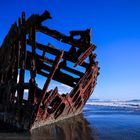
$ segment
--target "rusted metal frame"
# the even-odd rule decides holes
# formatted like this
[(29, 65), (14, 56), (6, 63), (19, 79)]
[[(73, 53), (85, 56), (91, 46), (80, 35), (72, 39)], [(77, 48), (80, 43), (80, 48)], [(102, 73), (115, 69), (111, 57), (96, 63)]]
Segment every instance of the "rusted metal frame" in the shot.
[[(72, 113), (73, 111), (75, 115), (75, 111), (77, 110), (75, 106), (75, 104), (79, 98), (80, 96), (82, 100), (82, 97), (81, 96), (83, 91), (80, 87), (74, 94), (74, 95), (71, 99), (71, 103)], [(73, 103), (73, 100), (78, 93), (79, 92), (80, 92), (79, 95)], [(69, 111), (71, 111), (70, 109)]]
[[(96, 84), (97, 76), (95, 80), (95, 78), (92, 79), (92, 78), (88, 81), (90, 81), (86, 87), (83, 89), (85, 89), (81, 95), (82, 96), (87, 96), (86, 97), (84, 100), (83, 97), (82, 98), (82, 103), (83, 101), (82, 105), (83, 104), (79, 109), (79, 110), (83, 110), (82, 109), (88, 99), (92, 93)], [(95, 74), (96, 76), (96, 71), (94, 71), (94, 73), (92, 77), (94, 77)], [(84, 92), (87, 92), (87, 90), (91, 90), (88, 92), (88, 94)], [(88, 87), (92, 86), (91, 89)], [(77, 106), (78, 106), (78, 105), (77, 104)]]
[(26, 82), (20, 84), (19, 82), (16, 86), (15, 84), (15, 88), (19, 89), (18, 88), (20, 89), (21, 87), (25, 89), (29, 89), (30, 85), (29, 83), (24, 83)]
[(19, 41), (18, 39), (15, 43), (15, 49), (16, 47), (15, 54), (15, 62), (16, 60), (15, 64), (16, 62), (15, 67), (15, 74), (14, 79), (15, 77), (15, 81), (17, 84), (18, 72), (19, 65), (20, 57), (20, 50)]
[[(57, 70), (54, 76), (54, 80), (56, 80), (65, 84), (72, 87), (76, 87), (75, 86), (77, 83), (79, 79), (80, 78), (74, 78), (74, 77), (64, 73), (58, 70)], [(60, 75), (61, 74), (63, 75)], [(63, 80), (62, 81), (62, 79), (63, 79)]]
[[(91, 90), (89, 93), (89, 95), (88, 93), (86, 97), (83, 101), (83, 106), (84, 106), (92, 93), (93, 93), (95, 85), (96, 85), (96, 81), (95, 83), (93, 83)], [(82, 111), (82, 106), (81, 109)]]
[(82, 44), (80, 40), (75, 39), (71, 38), (73, 37), (67, 36), (55, 30), (49, 29), (48, 27), (42, 26), (37, 26), (37, 29), (38, 31), (48, 35), (58, 40), (59, 41), (70, 44), (71, 45), (76, 47), (81, 48)]
[(94, 65), (96, 60), (95, 60), (97, 56), (95, 53), (91, 53), (89, 56), (89, 61), (91, 65)]
[[(64, 73), (58, 69), (57, 69), (53, 77), (53, 80), (55, 80), (62, 83), (70, 86), (73, 87), (75, 86), (74, 82), (78, 82), (76, 80), (76, 78), (75, 78), (70, 75)], [(48, 66), (44, 64), (40, 64), (42, 63), (39, 64), (43, 67), (44, 70), (49, 71), (52, 69)], [(42, 69), (38, 69), (38, 73), (40, 73), (45, 76), (47, 76), (49, 75), (44, 72), (40, 70)]]
[(37, 111), (38, 109), (37, 113), (37, 117), (39, 114), (39, 110), (38, 110), (40, 108), (41, 104), (43, 101), (47, 93), (48, 87), (55, 73), (55, 72), (57, 69), (60, 63), (61, 58), (63, 57), (63, 53), (65, 52), (61, 51), (61, 53), (57, 56), (56, 57), (54, 63), (52, 67), (52, 70), (48, 76), (48, 77), (45, 83), (43, 88), (42, 95), (39, 100), (38, 104), (38, 108)]
[[(47, 107), (51, 104), (52, 101), (53, 101), (53, 99), (55, 99), (56, 96), (59, 96), (59, 98), (61, 98), (61, 100), (62, 100), (61, 96), (59, 95), (57, 87), (51, 92), (51, 95), (49, 95), (49, 97), (43, 103), (45, 105), (45, 111), (47, 111), (46, 113), (47, 113), (47, 115), (49, 117), (49, 116), (52, 117), (50, 113), (48, 113), (48, 110), (47, 110), (48, 108)], [(53, 114), (56, 112), (57, 108), (61, 105), (61, 103), (60, 104), (59, 106), (58, 105), (54, 112), (53, 112)], [(61, 102), (62, 102), (62, 101)], [(53, 118), (52, 118), (53, 119)]]
[[(59, 50), (55, 48), (51, 46), (53, 45), (49, 45), (47, 46), (36, 42), (36, 47), (41, 50), (45, 51), (54, 55), (58, 55), (56, 54), (59, 53), (60, 50)], [(76, 62), (75, 58), (72, 57), (69, 52), (64, 51), (64, 53), (63, 58), (74, 63), (76, 63)], [(86, 68), (89, 67), (89, 64), (85, 62), (84, 62), (80, 65)], [(31, 43), (29, 40), (27, 40), (27, 44), (30, 45), (32, 45), (32, 41)]]
[[(17, 25), (15, 22), (11, 27), (2, 44), (1, 49), (1, 62), (3, 63), (7, 63), (7, 67), (2, 67), (2, 64), (1, 67), (1, 77), (0, 79), (1, 83), (8, 83), (6, 82), (10, 79), (7, 78), (13, 77), (11, 76), (13, 75), (9, 73), (11, 72), (12, 73), (12, 70), (10, 71), (11, 66), (12, 67), (14, 66), (12, 65), (14, 62), (14, 51), (12, 51), (11, 50), (13, 49), (13, 46), (11, 46), (15, 43), (17, 31)], [(11, 53), (11, 54), (10, 54), (7, 56), (5, 56), (5, 53), (8, 53), (4, 51), (8, 49), (9, 48), (8, 52), (9, 52), (11, 51)], [(9, 60), (7, 61), (11, 55), (12, 54), (13, 57), (11, 60), (11, 57), (9, 62)], [(10, 77), (7, 77), (8, 76)]]
[(11, 87), (11, 103), (14, 102), (15, 95), (16, 89), (15, 90), (14, 85), (16, 85), (17, 85), (18, 70), (18, 55), (19, 47), (17, 42), (15, 42), (13, 46), (14, 47), (14, 51), (13, 49), (15, 55), (13, 56), (14, 58), (14, 64), (12, 66), (12, 79), (14, 86), (13, 84), (13, 87)]
[(48, 58), (44, 56), (39, 56), (38, 54), (39, 60), (41, 60), (43, 62), (47, 63), (52, 65), (54, 61), (53, 59)]
[[(89, 85), (94, 84), (92, 86), (94, 87), (92, 87), (93, 89), (96, 84), (97, 78), (98, 69), (98, 65), (95, 65), (94, 67), (93, 65), (91, 69), (93, 70), (93, 74), (90, 80), (91, 82), (88, 83), (88, 86), (86, 86), (86, 89), (85, 92), (89, 86)], [(90, 94), (89, 95), (90, 97)]]
[(31, 74), (30, 72), (31, 78), (30, 80), (33, 84), (35, 82), (36, 72), (36, 34), (35, 27), (32, 27), (31, 29), (30, 36), (32, 37), (30, 37), (32, 41), (32, 47), (31, 60), (31, 71), (30, 69)]
[(92, 77), (93, 79), (93, 74), (96, 72), (91, 68), (88, 72), (85, 78), (81, 80), (83, 81), (81, 82), (82, 88), (83, 90), (87, 88), (85, 87), (88, 87), (88, 84), (91, 82), (89, 82)]
[(36, 75), (36, 34), (35, 27), (32, 27), (30, 30), (30, 32), (29, 37), (30, 35), (29, 39), (30, 38), (32, 42), (32, 50), (30, 62), (30, 75), (31, 77), (29, 83), (30, 81), (29, 95), (29, 99), (28, 97), (29, 103), (29, 104), (33, 104), (34, 103), (34, 99), (36, 88), (36, 83), (35, 79)]
[(19, 31), (16, 23), (14, 24), (13, 25), (13, 30), (15, 31), (11, 32), (12, 36), (11, 34), (12, 38), (9, 39), (12, 41), (9, 41), (13, 44), (11, 44), (12, 50), (12, 54), (13, 52), (12, 56), (14, 60), (14, 64), (12, 66), (12, 78), (16, 84), (17, 82), (18, 73), (19, 59), (19, 50), (20, 52), (19, 46), (19, 42), (18, 35)]
[(92, 81), (93, 75), (92, 77), (92, 78), (91, 78), (90, 78), (88, 83), (85, 87), (82, 94), (81, 95), (81, 96), (85, 96), (84, 95), (86, 91), (93, 82), (93, 79)]
[(44, 85), (43, 89), (43, 93), (42, 100), (44, 97), (45, 93), (46, 93), (51, 80), (52, 80), (53, 77), (60, 63), (61, 58), (63, 57), (63, 50), (60, 55), (59, 53), (58, 57), (57, 55), (56, 58), (52, 67), (52, 69), (47, 79), (45, 84)]
[(42, 14), (41, 15), (35, 14), (32, 15), (26, 20), (25, 25), (24, 23), (26, 33), (29, 33), (30, 32), (30, 28), (38, 25), (42, 25), (40, 24), (44, 21), (52, 18), (49, 12), (47, 10)]
[(15, 66), (15, 44), (14, 43), (10, 45), (11, 49), (10, 47), (11, 51), (11, 55), (10, 53), (11, 61), (11, 65), (10, 63), (11, 67), (10, 65), (8, 72), (7, 70), (6, 78), (6, 81), (10, 82), (8, 81), (12, 80), (13, 82), (14, 76), (14, 72), (15, 68), (14, 70)]
[[(62, 100), (60, 104), (56, 107), (54, 112), (53, 113), (53, 119), (50, 113), (50, 115), (49, 115), (53, 120), (55, 118), (55, 114), (58, 110), (56, 109), (60, 109), (59, 108), (64, 102), (65, 100), (61, 97), (63, 96), (58, 95), (60, 94), (58, 92), (57, 95), (50, 101), (54, 101), (53, 100), (56, 96), (60, 96), (58, 97)], [(48, 112), (48, 114), (49, 114), (49, 113)], [(59, 116), (58, 115), (58, 117), (59, 117)]]
[[(36, 43), (36, 47), (39, 49), (52, 54), (55, 55), (59, 54), (61, 50), (58, 49), (49, 44), (48, 45), (44, 45), (37, 42)], [(31, 46), (32, 46), (33, 42), (28, 39), (27, 40), (27, 44)]]
[[(69, 95), (71, 95), (69, 96), (73, 95), (73, 93), (77, 91), (77, 90), (75, 91), (75, 88), (78, 87), (80, 87), (78, 89), (80, 88), (84, 80), (87, 76), (88, 72), (89, 74), (90, 68), (88, 68), (85, 73), (85, 75), (83, 75), (83, 78), (82, 76), (76, 85), (76, 87), (71, 91)], [(73, 99), (73, 96), (72, 97)]]
[(14, 60), (12, 67), (12, 78), (11, 78), (16, 84), (17, 82), (17, 72), (16, 72), (18, 68), (17, 69), (18, 65), (17, 67), (17, 61), (18, 53), (17, 55), (18, 51), (15, 50), (18, 50), (15, 42), (12, 46), (13, 48), (12, 47), (13, 54), (12, 55), (14, 56), (11, 56), (15, 59)]
[(70, 31), (70, 37), (73, 38), (75, 37), (73, 36), (80, 36), (79, 40), (81, 41), (81, 46), (82, 46), (81, 50), (83, 51), (87, 51), (85, 50), (90, 46), (91, 36), (91, 29), (87, 29), (87, 30), (82, 31), (76, 30), (78, 31), (74, 30), (76, 31)]
[(77, 65), (81, 65), (84, 61), (92, 52), (93, 51), (96, 49), (96, 46), (91, 44), (89, 48), (82, 54), (80, 56), (74, 66), (75, 68)]
[[(61, 62), (58, 69), (60, 70), (61, 69), (65, 70), (73, 74), (80, 76), (80, 77), (83, 76), (84, 73), (80, 72), (79, 71), (63, 65), (60, 65), (63, 63)], [(37, 55), (37, 58), (43, 62), (47, 62), (48, 64), (52, 64), (53, 62), (53, 60), (46, 58), (42, 58), (42, 56)], [(50, 71), (51, 67), (49, 65), (47, 70)], [(43, 65), (42, 68), (43, 68), (47, 65), (43, 64), (45, 65), (41, 64)]]
[[(66, 66), (64, 66), (60, 64), (58, 70), (61, 70), (62, 69), (62, 70), (65, 70), (73, 74), (77, 75), (77, 76), (80, 76), (80, 77), (83, 76), (83, 73), (76, 70)], [(45, 70), (50, 71), (51, 70), (51, 67), (42, 63), (44, 69), (45, 68)], [(48, 64), (52, 64), (53, 61), (48, 61), (48, 59), (44, 59), (44, 61), (43, 61), (43, 59), (38, 59), (41, 60), (42, 62), (47, 62)], [(48, 62), (49, 62), (49, 63)]]
[(61, 51), (61, 53), (57, 56), (56, 57), (53, 65), (50, 73), (48, 76), (48, 77), (45, 83), (43, 88), (42, 97), (41, 101), (43, 101), (44, 98), (46, 93), (47, 93), (47, 90), (50, 83), (58, 67), (60, 63), (60, 61), (63, 56), (63, 51)]
[(70, 98), (68, 94), (65, 96), (65, 99), (69, 105), (69, 110), (68, 108), (67, 115), (71, 112), (70, 111), (74, 112), (72, 113), (75, 114), (74, 109), (71, 103), (72, 99), (70, 101)]
[(61, 65), (60, 67), (59, 65), (60, 69), (61, 69), (65, 70), (71, 73), (81, 77), (85, 74), (84, 73), (79, 71), (66, 66)]
[(53, 98), (57, 95), (55, 94), (59, 94), (56, 92), (58, 91), (56, 87), (55, 89), (52, 90), (47, 93), (48, 94), (50, 95), (46, 98), (46, 96), (43, 101), (42, 100), (43, 105), (47, 106), (47, 103), (48, 105), (51, 101), (51, 98)]
[[(75, 106), (74, 112), (71, 112), (67, 115), (69, 116), (80, 113), (80, 108), (81, 110), (89, 97), (95, 86), (99, 68), (97, 63), (95, 60), (95, 58), (92, 53), (92, 49), (88, 47), (90, 47), (90, 40), (91, 40), (90, 36), (89, 31), (72, 31), (70, 35), (71, 36), (66, 36), (54, 30), (49, 29), (49, 33), (44, 33), (46, 34), (53, 37), (58, 40), (72, 45), (73, 48), (67, 52), (62, 52), (64, 53), (62, 58), (62, 62), (56, 63), (57, 67), (57, 69), (54, 63), (54, 61), (45, 57), (46, 50), (42, 46), (38, 49), (43, 50), (43, 52), (44, 56), (37, 55), (36, 56), (34, 51), (36, 47), (35, 47), (34, 43), (38, 43), (32, 40), (31, 41), (32, 51), (31, 53), (27, 53), (27, 58), (26, 55), (26, 42), (25, 45), (25, 59), (24, 63), (23, 62), (22, 60), (21, 64), (27, 64), (26, 65), (26, 69), (30, 70), (30, 71), (33, 75), (29, 60), (32, 61), (32, 58), (34, 61), (34, 54), (37, 59), (36, 61), (38, 65), (36, 69), (38, 73), (44, 76), (46, 76), (49, 78), (45, 81), (47, 82), (46, 87), (44, 91), (40, 91), (40, 93), (48, 94), (47, 89), (48, 85), (49, 85), (51, 80), (53, 79), (67, 85), (71, 85), (74, 89), (73, 91), (75, 90), (75, 94), (80, 90), (82, 91), (76, 95), (77, 99), (73, 101), (74, 103), (74, 108)], [(22, 52), (23, 48), (22, 47), (24, 43), (23, 42), (23, 34), (26, 35), (26, 34), (30, 32), (31, 28), (35, 26), (41, 27), (41, 22), (47, 17), (42, 17), (38, 15), (33, 15), (30, 19), (30, 23), (24, 22), (20, 27), (21, 31), (19, 33), (19, 37), (21, 41), (21, 46), (20, 53), (21, 53), (19, 57), (23, 60), (23, 56)], [(93, 79), (86, 78), (89, 79), (89, 80), (86, 84), (83, 89), (79, 84), (83, 85), (80, 82), (85, 82), (81, 80), (87, 77), (82, 72), (82, 74), (78, 71), (69, 67), (69, 64), (68, 67), (66, 61), (72, 61), (70, 62), (76, 63), (77, 61), (77, 65), (81, 65), (86, 68), (86, 73), (91, 67), (94, 69), (93, 76), (92, 74)], [(57, 93), (53, 98), (50, 94), (51, 100), (50, 98), (47, 102), (46, 100), (47, 106), (48, 106), (51, 101), (57, 96), (59, 96), (62, 100), (58, 107), (60, 106), (62, 102), (68, 107), (70, 107), (67, 102), (65, 98)], [(14, 87), (16, 86), (18, 90), (18, 91), (22, 89), (28, 89), (29, 85), (23, 81), (23, 83), (19, 83), (18, 85), (10, 85)], [(52, 46), (53, 45), (48, 45), (50, 50), (48, 52), (51, 50), (51, 51), (56, 54), (53, 54), (58, 57), (59, 53), (59, 52), (56, 53), (56, 51)], [(81, 96), (85, 91), (82, 90), (88, 90), (86, 93), (87, 95), (85, 100), (81, 102), (81, 100), (83, 100)], [(75, 78), (66, 73), (68, 72), (67, 71), (77, 75), (81, 77)], [(31, 125), (34, 120), (34, 116), (30, 115), (29, 119)], [(25, 67), (25, 65), (20, 65), (19, 67), (20, 69), (20, 73)], [(39, 102), (35, 102), (39, 104), (37, 108), (41, 105), (40, 102), (42, 98), (42, 94), (37, 98), (41, 97), (40, 98)], [(18, 109), (15, 109), (21, 111), (23, 106), (14, 106)], [(89, 63), (85, 63), (84, 61), (88, 56), (89, 58)], [(75, 35), (80, 35), (81, 39), (75, 39)], [(72, 97), (71, 99), (68, 94), (68, 96), (68, 102), (70, 98), (70, 103), (72, 103)], [(57, 107), (52, 106), (56, 109), (53, 113), (58, 111), (62, 112), (58, 109), (55, 108)], [(36, 116), (37, 111), (35, 108), (35, 112), (30, 111)], [(31, 109), (34, 107), (36, 108), (36, 104), (32, 104)], [(61, 115), (60, 114), (62, 120), (64, 115), (65, 118), (65, 116), (66, 112), (63, 113), (65, 114)], [(43, 115), (39, 120), (46, 119)], [(22, 118), (19, 122), (24, 123)], [(49, 64), (48, 66), (47, 63), (52, 65), (52, 70)], [(34, 79), (36, 77), (32, 75), (31, 77)], [(45, 72), (50, 72), (50, 75), (46, 73)], [(62, 70), (66, 70), (66, 72), (62, 72)], [(19, 114), (19, 118), (23, 115)], [(74, 48), (76, 51), (71, 50)], [(9, 70), (10, 74), (12, 69)], [(26, 108), (23, 108), (24, 112)], [(73, 40), (77, 40), (77, 45), (76, 42), (76, 41)], [(52, 51), (52, 48), (55, 50)], [(11, 65), (8, 67), (11, 68)], [(93, 85), (92, 88), (90, 85)], [(26, 36), (25, 36), (25, 40), (26, 40)], [(7, 79), (10, 79), (10, 75), (9, 78)], [(52, 114), (50, 117), (53, 116)], [(14, 77), (16, 77), (15, 74)], [(90, 50), (85, 50), (88, 49)], [(25, 75), (25, 70), (24, 73)], [(29, 107), (31, 106), (26, 106)], [(26, 111), (25, 114), (26, 116)], [(89, 85), (89, 89), (88, 88)]]
[[(83, 77), (83, 73), (80, 72), (76, 70), (69, 68), (70, 67), (61, 66), (61, 62), (56, 72), (56, 75), (55, 73), (53, 79), (63, 82), (62, 81), (66, 81), (63, 79), (67, 79), (68, 81), (62, 83), (66, 84), (64, 83), (69, 83), (67, 82), (72, 80), (74, 83), (74, 81), (76, 82), (73, 77), (60, 71), (60, 69), (64, 69), (81, 77), (82, 75)], [(36, 55), (37, 62), (38, 64), (37, 69), (37, 73), (41, 74), (46, 77), (49, 75), (41, 71), (42, 70), (48, 71), (49, 72), (51, 71), (51, 67), (43, 63), (42, 59), (41, 61), (42, 57), (43, 56)], [(31, 53), (29, 52), (27, 52), (27, 60), (30, 60), (31, 58)], [(29, 63), (27, 66), (27, 69), (29, 69)], [(71, 86), (73, 87), (74, 85), (73, 83)], [(62, 77), (60, 77), (59, 79), (60, 74)], [(59, 76), (57, 76), (58, 74)], [(69, 85), (71, 84), (67, 84)], [(27, 65), (27, 62), (26, 63)], [(62, 78), (63, 77), (65, 78)]]
[(18, 76), (18, 71), (20, 59), (20, 48), (19, 39), (17, 39), (15, 43), (15, 65), (14, 72), (14, 76), (13, 81), (14, 79), (15, 84), (12, 88), (12, 95), (13, 93), (12, 98), (14, 103), (15, 95), (16, 91), (21, 90), (17, 87), (19, 86), (18, 82), (19, 82), (17, 78), (18, 78), (19, 74)]
[[(60, 72), (56, 74), (55, 74), (53, 78), (53, 80), (57, 81), (58, 82), (62, 83), (71, 87), (74, 87), (75, 86), (74, 82), (76, 82), (74, 78), (61, 72)], [(43, 76), (48, 77), (48, 73), (47, 75), (46, 73), (41, 71), (40, 69), (38, 72), (38, 74), (39, 74)], [(62, 74), (62, 77), (65, 77), (64, 81), (60, 76), (58, 78), (57, 74)]]
[[(46, 57), (40, 56), (40, 55), (36, 54), (36, 60), (37, 62), (36, 63), (39, 63), (39, 62), (42, 64), (45, 62), (45, 63), (52, 65), (54, 61), (55, 61)], [(27, 58), (29, 59), (27, 60), (27, 66), (29, 70), (29, 65), (31, 64), (28, 61), (32, 59), (32, 53), (28, 51), (27, 51)], [(40, 65), (36, 65), (36, 69), (38, 69), (40, 67), (41, 68), (41, 66)], [(38, 62), (38, 61), (40, 61)], [(44, 64), (44, 65), (46, 65)], [(42, 63), (41, 62), (42, 62)]]
[[(21, 30), (20, 33), (21, 34), (20, 37), (21, 35), (20, 46), (21, 46), (20, 51), (20, 67), (19, 80), (19, 84), (23, 84), (24, 83), (25, 71), (26, 54), (26, 34), (22, 27), (24, 25), (25, 21), (25, 13), (22, 13), (22, 20), (19, 19), (19, 29)], [(18, 103), (21, 104), (23, 99), (24, 89), (21, 87), (18, 91)]]

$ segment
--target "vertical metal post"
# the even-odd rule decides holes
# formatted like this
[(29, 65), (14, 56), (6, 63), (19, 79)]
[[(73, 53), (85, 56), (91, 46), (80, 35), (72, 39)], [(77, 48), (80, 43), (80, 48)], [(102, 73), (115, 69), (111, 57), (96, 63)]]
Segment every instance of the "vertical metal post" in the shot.
[(35, 52), (36, 46), (36, 34), (35, 27), (32, 27), (30, 31), (30, 37), (32, 44), (32, 49), (31, 64), (30, 74), (31, 76), (30, 82), (29, 95), (29, 103), (32, 104), (34, 103), (34, 96), (36, 88), (36, 83), (35, 79), (36, 75), (36, 50)]
[[(19, 26), (21, 31), (20, 32), (20, 38), (21, 36), (20, 43), (20, 47), (21, 45), (20, 52), (20, 70), (19, 79), (19, 83), (20, 85), (24, 84), (24, 79), (25, 75), (24, 77), (25, 72), (25, 68), (26, 56), (26, 34), (24, 29), (25, 21), (25, 14), (23, 11), (22, 16), (22, 20), (19, 20)], [(18, 91), (18, 98), (19, 104), (21, 104), (23, 99), (24, 89), (21, 85), (20, 88)]]
[(41, 98), (42, 97), (41, 101), (43, 101), (44, 98), (46, 93), (51, 80), (52, 80), (53, 77), (60, 63), (61, 58), (63, 57), (64, 51), (61, 51), (59, 55), (56, 56), (55, 60), (50, 73), (44, 85), (42, 94)]

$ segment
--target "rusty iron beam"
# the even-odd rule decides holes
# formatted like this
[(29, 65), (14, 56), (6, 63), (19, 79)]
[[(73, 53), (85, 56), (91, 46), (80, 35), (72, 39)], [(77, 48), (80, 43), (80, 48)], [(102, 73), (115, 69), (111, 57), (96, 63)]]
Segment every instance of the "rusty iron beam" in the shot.
[(70, 44), (70, 45), (77, 46), (81, 45), (79, 40), (73, 39), (69, 36), (67, 36), (55, 30), (49, 29), (48, 27), (44, 26), (38, 26), (37, 29), (38, 31), (48, 35), (51, 36), (59, 41)]
[(34, 25), (30, 30), (29, 37), (33, 43), (32, 44), (32, 50), (30, 62), (30, 78), (29, 83), (30, 81), (29, 95), (28, 100), (29, 98), (29, 103), (32, 104), (34, 103), (34, 99), (36, 90), (36, 83), (35, 79), (36, 75), (36, 30), (35, 32), (36, 29)]
[[(21, 29), (22, 37), (21, 35), (20, 45), (21, 49), (20, 47), (20, 69), (19, 78), (19, 82), (20, 84), (24, 83), (25, 71), (25, 67), (26, 63), (25, 65), (26, 59), (26, 35), (22, 29)], [(25, 89), (21, 88), (18, 90), (18, 96), (19, 104), (22, 104), (23, 97), (24, 91), (24, 90)], [(19, 27), (20, 29), (22, 25), (23, 24), (24, 24), (26, 19), (25, 18), (25, 14), (23, 11), (22, 15), (22, 19), (20, 20), (19, 21)]]
[(92, 50), (93, 52), (96, 48), (96, 46), (94, 45), (90, 45), (90, 46), (78, 59), (74, 66), (75, 67), (78, 65), (82, 65), (85, 59), (91, 54), (92, 54)]
[[(36, 42), (36, 47), (39, 49), (52, 54), (54, 55), (58, 55), (56, 54), (59, 53), (60, 50), (56, 49), (54, 46), (50, 45), (47, 46)], [(64, 51), (64, 53), (63, 58), (71, 62), (76, 63), (76, 60), (78, 60), (74, 58), (70, 52), (68, 52)], [(85, 62), (84, 62), (80, 65), (86, 68), (89, 67), (89, 64)], [(32, 42), (27, 39), (27, 43), (28, 45), (32, 45)]]
[(61, 53), (57, 56), (56, 57), (54, 62), (52, 66), (52, 68), (49, 75), (48, 76), (48, 77), (45, 83), (43, 88), (42, 97), (41, 101), (44, 99), (45, 95), (47, 92), (48, 87), (57, 69), (60, 63), (60, 61), (63, 56), (63, 51), (61, 51)]
[[(44, 62), (45, 62), (52, 65), (53, 64), (53, 60), (46, 57), (41, 57), (43, 56), (36, 55), (37, 63), (39, 63), (37, 67), (38, 70), (39, 68), (39, 67), (46, 70), (50, 72), (51, 68), (50, 66), (44, 64)], [(63, 62), (61, 62), (58, 68), (59, 70), (63, 69), (61, 70), (65, 70), (71, 73), (81, 77), (81, 75), (82, 77), (84, 73), (79, 71), (67, 66), (68, 65), (64, 65)], [(27, 59), (28, 61), (31, 60), (31, 53), (29, 52), (27, 52)], [(27, 64), (27, 68), (29, 69), (28, 65), (30, 64)], [(27, 61), (26, 63), (28, 63)]]

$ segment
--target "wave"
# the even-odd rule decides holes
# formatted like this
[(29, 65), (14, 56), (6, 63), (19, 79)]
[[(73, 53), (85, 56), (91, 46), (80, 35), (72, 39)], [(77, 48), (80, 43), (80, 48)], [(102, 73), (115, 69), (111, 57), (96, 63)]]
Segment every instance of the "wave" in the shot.
[(126, 101), (97, 101), (93, 100), (91, 101), (91, 100), (86, 103), (87, 105), (102, 106), (118, 107), (122, 107), (133, 108), (140, 109), (140, 100), (134, 101), (136, 100)]

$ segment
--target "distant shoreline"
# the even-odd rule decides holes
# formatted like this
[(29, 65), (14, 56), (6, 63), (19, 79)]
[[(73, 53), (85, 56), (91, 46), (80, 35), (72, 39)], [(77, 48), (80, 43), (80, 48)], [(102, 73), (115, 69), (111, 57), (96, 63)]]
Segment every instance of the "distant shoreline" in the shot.
[(112, 100), (108, 101), (92, 100), (89, 100), (87, 103), (87, 105), (102, 106), (118, 107), (122, 107), (131, 108), (140, 109), (140, 100), (136, 100), (122, 101), (116, 101)]

